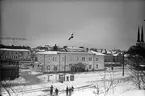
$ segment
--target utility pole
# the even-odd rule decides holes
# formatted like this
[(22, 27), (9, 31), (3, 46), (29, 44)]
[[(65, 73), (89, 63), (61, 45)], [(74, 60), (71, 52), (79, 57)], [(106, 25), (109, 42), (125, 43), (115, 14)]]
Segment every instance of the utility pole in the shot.
[(123, 65), (123, 69), (122, 76), (124, 76), (124, 51), (123, 53), (123, 59), (122, 57)]
[(64, 80), (65, 82), (65, 78), (66, 66), (66, 55), (65, 53), (64, 62)]

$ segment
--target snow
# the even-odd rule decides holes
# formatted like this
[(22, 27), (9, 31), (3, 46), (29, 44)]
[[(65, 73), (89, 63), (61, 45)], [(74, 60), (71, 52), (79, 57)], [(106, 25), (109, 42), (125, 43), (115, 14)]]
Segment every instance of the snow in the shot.
[(24, 49), (13, 49), (1, 48), (0, 50), (11, 51), (28, 51), (30, 50)]
[(122, 96), (145, 96), (145, 90), (130, 90), (132, 91), (124, 92), (126, 93), (119, 95)]
[(68, 51), (66, 52), (59, 52), (59, 53), (72, 54), (95, 54), (91, 52), (80, 52), (76, 51), (76, 52), (71, 51), (73, 52)]
[(98, 52), (97, 52), (91, 50), (91, 52), (97, 55), (106, 55)]
[[(132, 82), (128, 80), (126, 82), (124, 78), (130, 77), (129, 76), (129, 71), (125, 70), (125, 76), (122, 76), (122, 70), (118, 69), (113, 71), (105, 71), (107, 72), (101, 71), (79, 73), (75, 74), (75, 81), (66, 81), (63, 83), (57, 82), (56, 77), (58, 77), (58, 74), (43, 74), (39, 72), (25, 70), (21, 71), (21, 77), (13, 81), (11, 81), (11, 85), (13, 83), (17, 83), (16, 86), (11, 87), (16, 91), (17, 96), (49, 96), (49, 91), (48, 91), (51, 85), (55, 86), (54, 87), (54, 88), (58, 88), (60, 92), (59, 91), (59, 96), (66, 96), (65, 92), (63, 92), (67, 86), (69, 87), (74, 86), (75, 90), (72, 96), (98, 96), (94, 94), (96, 91), (96, 90), (93, 86), (99, 85), (97, 86), (100, 88), (100, 93), (99, 96), (104, 96), (104, 94), (102, 92), (104, 92), (104, 77), (105, 75), (105, 79), (109, 79), (111, 73), (112, 75), (112, 77), (116, 80), (120, 80), (116, 87), (112, 88), (108, 93), (106, 96), (128, 96), (124, 94), (124, 93), (128, 94), (130, 93), (126, 93), (130, 90), (137, 90), (137, 89)], [(7, 96), (6, 92), (4, 92), (4, 88), (2, 93), (6, 93), (2, 96)], [(49, 81), (48, 80), (48, 75), (50, 76)], [(106, 84), (108, 84), (107, 81)], [(143, 95), (138, 95), (141, 96)], [(67, 73), (66, 75), (68, 75)], [(131, 95), (127, 95), (129, 96)], [(131, 96), (133, 96), (132, 94)], [(135, 94), (134, 96), (136, 96)]]
[(38, 52), (35, 54), (57, 54), (59, 52), (57, 51), (47, 51), (43, 52)]
[(73, 94), (72, 96), (94, 96), (94, 92), (93, 94), (91, 90), (81, 90), (83, 91), (78, 91)]

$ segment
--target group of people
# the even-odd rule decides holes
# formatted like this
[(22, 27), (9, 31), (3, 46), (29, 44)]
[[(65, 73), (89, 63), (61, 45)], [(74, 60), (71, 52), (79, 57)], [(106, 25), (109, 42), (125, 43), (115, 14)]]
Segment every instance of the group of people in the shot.
[[(66, 90), (66, 96), (71, 96), (72, 92), (74, 91), (74, 87), (72, 86), (73, 87), (68, 87), (67, 85), (65, 92)], [(50, 95), (53, 96), (54, 96), (53, 91), (53, 85), (51, 85), (50, 90)], [(55, 89), (55, 95), (58, 96), (58, 93), (59, 91), (56, 87)]]
[[(50, 90), (50, 95), (52, 96), (53, 94), (53, 85), (51, 85)], [(56, 96), (57, 96), (59, 91), (56, 87), (55, 92)]]
[(67, 85), (66, 92), (66, 96), (71, 96), (72, 92), (74, 91), (74, 87), (73, 86), (69, 88), (68, 87)]

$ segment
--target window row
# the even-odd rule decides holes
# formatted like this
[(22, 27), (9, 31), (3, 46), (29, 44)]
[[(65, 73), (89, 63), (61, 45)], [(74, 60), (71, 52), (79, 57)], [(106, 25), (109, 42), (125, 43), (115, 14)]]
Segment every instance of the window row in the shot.
[(20, 58), (29, 58), (26, 56), (22, 57), (18, 56), (0, 56), (0, 58), (6, 59), (9, 58), (13, 59)]
[[(79, 60), (83, 61), (87, 61), (87, 57), (81, 57), (83, 58), (75, 57), (76, 58), (70, 57), (69, 60), (72, 61), (79, 61)], [(89, 56), (88, 61), (92, 61), (93, 60), (91, 56), (90, 58)], [(61, 61), (63, 61), (67, 58), (64, 57), (63, 56)], [(98, 61), (98, 58), (96, 58), (96, 61)]]
[[(58, 66), (55, 66), (54, 64), (53, 70), (56, 71), (57, 71)], [(50, 70), (50, 65), (48, 65), (47, 68), (47, 70)], [(89, 65), (89, 69), (92, 69), (93, 66), (91, 65)], [(98, 63), (96, 66), (97, 70), (98, 68)], [(69, 67), (69, 65), (66, 65), (66, 67)]]
[[(66, 61), (64, 60), (75, 61), (93, 61), (93, 57), (83, 57), (71, 56), (67, 56), (69, 57), (64, 56), (60, 58), (58, 57), (57, 56), (51, 57), (52, 56), (48, 57), (50, 56), (44, 58), (50, 60), (48, 61), (53, 61), (54, 62), (59, 61), (59, 58), (61, 62), (62, 61)], [(42, 59), (45, 57), (40, 55), (40, 56), (37, 58)], [(95, 61), (98, 61), (99, 58), (95, 58)]]
[[(89, 65), (89, 69), (92, 69), (92, 65)], [(96, 65), (97, 70), (98, 69), (98, 65)]]
[(15, 55), (27, 55), (31, 53), (28, 52), (0, 52), (0, 54), (4, 54)]

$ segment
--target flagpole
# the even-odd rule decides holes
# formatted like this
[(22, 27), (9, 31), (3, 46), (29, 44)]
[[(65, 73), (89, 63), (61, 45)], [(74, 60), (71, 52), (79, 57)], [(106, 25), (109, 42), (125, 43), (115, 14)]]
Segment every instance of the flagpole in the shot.
[[(66, 55), (65, 53), (64, 60), (64, 81), (65, 81), (66, 69)], [(73, 34), (71, 34), (71, 38), (70, 36), (68, 40), (71, 40), (73, 38)]]

